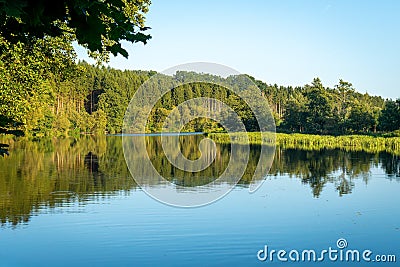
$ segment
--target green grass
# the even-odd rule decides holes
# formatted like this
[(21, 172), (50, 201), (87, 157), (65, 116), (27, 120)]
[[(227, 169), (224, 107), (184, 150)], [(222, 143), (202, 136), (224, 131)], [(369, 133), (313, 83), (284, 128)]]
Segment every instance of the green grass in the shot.
[[(400, 137), (379, 137), (360, 135), (328, 136), (304, 134), (291, 134), (277, 133), (275, 136), (269, 132), (262, 135), (256, 132), (249, 132), (248, 135), (249, 143), (259, 145), (264, 144), (269, 145), (273, 145), (275, 144), (283, 148), (289, 148), (309, 150), (334, 149), (342, 149), (348, 151), (362, 151), (374, 153), (386, 151), (393, 154), (400, 155)], [(231, 143), (229, 135), (225, 133), (211, 133), (207, 135), (218, 143)], [(232, 143), (246, 144), (246, 133), (232, 133)]]

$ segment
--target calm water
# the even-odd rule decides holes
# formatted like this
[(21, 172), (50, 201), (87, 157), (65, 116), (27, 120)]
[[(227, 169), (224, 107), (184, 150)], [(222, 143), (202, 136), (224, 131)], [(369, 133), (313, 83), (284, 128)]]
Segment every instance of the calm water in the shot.
[[(298, 250), (312, 249), (319, 251), (331, 247), (337, 250), (336, 241), (340, 238), (346, 238), (349, 249), (368, 250), (380, 255), (395, 254), (398, 263), (354, 263), (332, 262), (327, 259), (322, 263), (286, 263), (295, 266), (398, 266), (400, 259), (400, 157), (384, 153), (378, 154), (332, 150), (313, 151), (276, 149), (272, 167), (261, 188), (254, 194), (248, 194), (249, 175), (245, 176), (231, 193), (217, 202), (203, 207), (188, 209), (171, 207), (157, 202), (141, 191), (129, 174), (123, 156), (121, 136), (91, 138), (11, 142), (10, 156), (0, 159), (0, 266), (251, 266), (286, 265), (277, 260), (261, 262), (257, 258), (257, 252), (268, 245), (269, 249)], [(176, 183), (194, 186), (208, 183), (221, 173), (229, 160), (230, 146), (217, 145), (218, 152), (214, 164), (199, 175), (185, 175), (169, 165), (162, 153), (159, 137), (152, 136), (147, 139), (149, 154), (158, 170)], [(196, 146), (201, 136), (184, 136), (182, 152), (195, 158), (200, 155)], [(251, 161), (256, 162), (259, 153), (259, 147), (251, 146)], [(251, 172), (255, 163), (250, 163), (247, 169)]]

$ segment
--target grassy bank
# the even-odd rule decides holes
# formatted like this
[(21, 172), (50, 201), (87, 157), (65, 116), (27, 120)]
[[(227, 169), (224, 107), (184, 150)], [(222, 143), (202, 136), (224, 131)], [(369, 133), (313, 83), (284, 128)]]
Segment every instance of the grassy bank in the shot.
[[(277, 133), (275, 137), (271, 134), (263, 134), (251, 132), (248, 136), (250, 144), (259, 144), (264, 143), (272, 145), (275, 144), (284, 148), (292, 148), (309, 150), (332, 149), (342, 149), (348, 151), (363, 151), (375, 153), (385, 151), (393, 154), (400, 155), (400, 137), (379, 137), (360, 135), (328, 136), (304, 134), (291, 134)], [(218, 143), (229, 143), (231, 142), (228, 134), (224, 133), (211, 133), (207, 135)], [(245, 133), (234, 133), (232, 137), (232, 142), (242, 144), (246, 143)]]

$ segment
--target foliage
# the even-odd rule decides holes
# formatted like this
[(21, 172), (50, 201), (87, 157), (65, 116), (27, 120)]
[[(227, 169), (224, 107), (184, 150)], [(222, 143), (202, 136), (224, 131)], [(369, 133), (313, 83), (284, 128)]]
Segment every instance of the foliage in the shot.
[(62, 37), (66, 35), (71, 35), (80, 44), (86, 47), (92, 52), (99, 54), (107, 54), (110, 52), (115, 55), (120, 54), (127, 57), (128, 53), (121, 45), (121, 41), (125, 40), (133, 43), (138, 42), (146, 43), (150, 36), (142, 32), (149, 28), (144, 26), (144, 15), (148, 10), (150, 4), (150, 0), (93, 0), (89, 1), (73, 0), (66, 0), (56, 1), (46, 0), (42, 1), (26, 0), (12, 1), (14, 0), (4, 0), (0, 2), (0, 30), (2, 37), (14, 44), (22, 42), (27, 44), (33, 40), (42, 39), (49, 37)]
[[(48, 123), (47, 120), (51, 119), (48, 114), (53, 102), (55, 96), (54, 92), (57, 82), (68, 78), (75, 70), (74, 55), (71, 44), (59, 38), (52, 38), (48, 37), (42, 40), (37, 40), (29, 45), (20, 42), (13, 44), (0, 36), (0, 115), (0, 127), (11, 128), (17, 128), (19, 125), (25, 133), (40, 130)], [(57, 78), (52, 74), (58, 73)]]
[(398, 99), (395, 101), (390, 100), (385, 103), (385, 106), (380, 117), (379, 118), (379, 128), (385, 131), (394, 131), (399, 129), (400, 127), (400, 99)]
[[(277, 123), (277, 131), (291, 133), (329, 134), (334, 135), (352, 134), (356, 133), (363, 134), (370, 134), (385, 130), (379, 126), (382, 117), (381, 112), (384, 107), (386, 102), (391, 100), (386, 100), (379, 96), (372, 96), (366, 93), (364, 94), (357, 92), (351, 83), (340, 79), (339, 83), (332, 88), (324, 87), (320, 79), (316, 77), (312, 83), (301, 87), (270, 85), (258, 80), (252, 78), (263, 93), (271, 107), (273, 114), (277, 117), (276, 121), (283, 121), (279, 126)], [(357, 116), (359, 115), (366, 120), (362, 120), (362, 125), (357, 125)], [(388, 113), (395, 114), (399, 114), (396, 110), (392, 110)], [(400, 125), (396, 124), (394, 128), (399, 129)]]
[[(122, 131), (123, 116), (132, 97), (141, 84), (156, 72), (136, 71), (121, 71), (109, 68), (91, 66), (85, 63), (75, 64), (76, 57), (71, 44), (75, 40), (85, 46), (102, 60), (110, 53), (128, 56), (126, 51), (121, 47), (121, 40), (146, 43), (150, 36), (143, 33), (147, 28), (144, 24), (144, 16), (150, 4), (150, 0), (104, 0), (84, 1), (78, 0), (46, 1), (20, 0), (16, 1), (2, 0), (0, 7), (0, 132), (13, 132), (20, 131), (26, 134), (39, 136), (87, 133), (117, 133)], [(333, 135), (385, 133), (400, 130), (400, 100), (386, 100), (381, 97), (358, 93), (350, 82), (340, 80), (334, 88), (324, 87), (320, 79), (316, 78), (310, 83), (302, 87), (282, 86), (267, 84), (247, 75), (260, 88), (262, 95), (259, 100), (269, 102), (278, 132), (299, 133)], [(147, 132), (161, 131), (163, 123), (173, 109), (186, 100), (198, 97), (208, 97), (217, 99), (232, 107), (242, 120), (248, 131), (259, 131), (254, 114), (242, 99), (215, 83), (227, 83), (245, 90), (250, 86), (233, 76), (225, 79), (217, 76), (181, 71), (159, 83), (159, 87), (179, 85), (160, 100), (153, 109), (147, 122)], [(188, 131), (223, 132), (223, 128), (216, 120), (206, 119), (198, 119), (190, 122), (183, 130)], [(199, 108), (222, 119), (227, 115), (220, 112), (220, 107), (214, 107), (205, 101)], [(211, 83), (178, 84), (192, 80), (197, 75)], [(179, 120), (186, 114), (182, 113), (174, 119)]]
[[(34, 51), (35, 58), (29, 54), (31, 50), (23, 44), (13, 45), (3, 39), (4, 52), (1, 56), (0, 75), (1, 82), (0, 101), (0, 128), (8, 130), (23, 130), (26, 134), (39, 136), (50, 135), (62, 135), (86, 133), (121, 133), (124, 115), (130, 101), (139, 87), (156, 72), (150, 71), (124, 71), (103, 67), (96, 67), (83, 62), (77, 64), (73, 62), (75, 58), (70, 46), (53, 38), (48, 38), (48, 43), (60, 44), (60, 48), (55, 49), (56, 54), (52, 54), (50, 48), (39, 41)], [(296, 88), (268, 85), (260, 81), (254, 80), (261, 90), (262, 96), (257, 101), (268, 101), (276, 122), (281, 123), (277, 128), (277, 132), (331, 135), (362, 134), (379, 134), (400, 129), (400, 115), (399, 105), (400, 101), (385, 100), (380, 97), (357, 93), (350, 83), (340, 80), (338, 85), (333, 89), (324, 87), (317, 77), (311, 84)], [(172, 76), (165, 76), (165, 80), (160, 80), (157, 86), (159, 90), (166, 87), (174, 89), (163, 96), (154, 106), (147, 121), (147, 132), (161, 132), (165, 120), (174, 108), (189, 99), (207, 97), (219, 100), (232, 108), (240, 117), (248, 131), (259, 131), (253, 112), (239, 96), (214, 81), (239, 86), (237, 78), (233, 77), (224, 78), (216, 76), (181, 71)], [(182, 129), (186, 131), (222, 132), (226, 131), (217, 121), (226, 118), (227, 114), (221, 111), (220, 105), (210, 105), (206, 100), (198, 105), (198, 109), (206, 114), (213, 115), (215, 119), (202, 119), (192, 120)], [(182, 109), (179, 114), (173, 114), (172, 120), (179, 121), (192, 111)], [(196, 75), (201, 75), (201, 79), (211, 83), (184, 83), (195, 79)], [(242, 83), (244, 93), (248, 85)], [(66, 53), (60, 53), (61, 47)], [(136, 107), (140, 109), (144, 102)]]

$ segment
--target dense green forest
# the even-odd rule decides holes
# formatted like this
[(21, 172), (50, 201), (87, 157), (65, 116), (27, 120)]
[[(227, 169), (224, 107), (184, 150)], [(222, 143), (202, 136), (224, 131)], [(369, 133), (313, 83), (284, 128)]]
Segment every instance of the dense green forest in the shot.
[[(54, 6), (50, 0), (37, 2), (3, 1), (0, 5), (0, 133), (7, 133), (32, 136), (57, 136), (77, 135), (83, 133), (117, 133), (122, 131), (124, 115), (130, 100), (140, 85), (157, 73), (153, 71), (123, 71), (99, 66), (108, 60), (110, 54), (128, 56), (127, 51), (121, 47), (121, 41), (145, 43), (152, 37), (143, 32), (150, 28), (145, 25), (145, 15), (149, 10), (150, 0), (129, 1), (99, 0), (89, 2), (75, 1), (61, 1)], [(399, 131), (400, 125), (400, 99), (394, 100), (358, 93), (351, 83), (341, 80), (333, 88), (325, 87), (319, 78), (315, 78), (310, 84), (298, 87), (272, 85), (248, 76), (261, 90), (260, 100), (269, 102), (278, 131), (289, 133), (305, 133), (338, 135), (359, 133), (364, 134)], [(212, 82), (232, 83), (235, 77), (222, 78), (210, 75), (206, 77), (211, 83), (192, 83), (179, 86), (163, 97), (154, 107), (148, 119), (147, 131), (153, 132), (160, 131), (163, 121), (173, 109), (185, 100), (197, 97), (211, 97), (222, 101), (234, 109), (244, 123), (248, 131), (259, 131), (254, 114), (239, 96)], [(199, 119), (190, 122), (184, 130), (189, 131), (199, 131), (218, 132), (223, 131), (220, 124), (211, 119)], [(98, 67), (82, 62), (77, 63), (77, 57), (72, 45), (74, 41), (84, 46), (92, 57), (98, 60)], [(174, 77), (165, 79), (159, 86), (179, 85), (199, 73), (177, 72)], [(203, 108), (212, 113), (219, 109), (204, 102)], [(236, 86), (248, 86), (239, 82)]]
[[(0, 2), (0, 132), (30, 135), (65, 135), (77, 132), (104, 132), (106, 121), (104, 111), (87, 106), (89, 101), (93, 103), (93, 97), (97, 97), (93, 88), (94, 83), (86, 84), (84, 79), (91, 71), (76, 63), (76, 56), (72, 43), (76, 42), (84, 47), (92, 58), (99, 64), (108, 61), (110, 54), (128, 57), (128, 53), (122, 46), (122, 41), (146, 44), (151, 35), (143, 33), (151, 27), (145, 26), (145, 16), (151, 3), (149, 0), (104, 0), (82, 1), (77, 0), (61, 1), (7, 1)], [(0, 143), (0, 154), (4, 152)], [(89, 99), (87, 93), (92, 93)]]
[[(46, 70), (46, 61), (39, 61), (27, 55), (22, 47), (15, 47), (1, 55), (0, 76), (1, 81), (0, 102), (0, 125), (2, 132), (10, 132), (36, 136), (61, 135), (74, 135), (82, 133), (119, 133), (122, 129), (124, 115), (130, 100), (138, 88), (156, 72), (144, 71), (119, 70), (103, 67), (98, 67), (82, 62), (75, 64), (72, 57), (60, 61), (58, 69)], [(302, 87), (287, 87), (268, 84), (250, 77), (261, 90), (262, 96), (270, 105), (278, 131), (290, 133), (305, 133), (338, 135), (360, 133), (391, 132), (400, 129), (400, 99), (395, 101), (377, 96), (359, 93), (352, 87), (351, 83), (340, 80), (334, 88), (324, 87), (320, 79), (316, 78), (309, 84)], [(225, 102), (237, 112), (249, 131), (257, 131), (257, 126), (254, 120), (254, 116), (247, 106), (238, 96), (226, 89), (213, 83), (193, 83), (180, 86), (163, 96), (153, 109), (148, 120), (148, 132), (160, 131), (163, 121), (170, 111), (185, 100), (203, 96), (215, 98)], [(221, 125), (211, 120), (204, 119), (191, 122), (185, 129), (189, 131), (222, 131)], [(197, 73), (182, 72), (175, 73), (174, 79), (183, 82)], [(170, 86), (174, 82), (166, 79), (166, 83), (159, 86)], [(45, 46), (40, 53), (44, 58), (47, 51)], [(19, 57), (19, 61), (11, 60), (11, 56)], [(213, 77), (214, 79), (225, 80), (220, 77)]]

